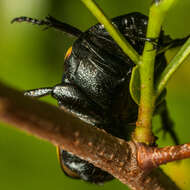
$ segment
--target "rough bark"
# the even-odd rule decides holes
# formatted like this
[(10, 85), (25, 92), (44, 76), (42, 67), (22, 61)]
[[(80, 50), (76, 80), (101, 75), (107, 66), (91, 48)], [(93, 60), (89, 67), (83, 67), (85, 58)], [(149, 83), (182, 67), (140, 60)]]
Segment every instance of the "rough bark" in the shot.
[(138, 163), (141, 168), (146, 170), (149, 169), (156, 168), (160, 165), (165, 164), (169, 162), (180, 160), (187, 158), (190, 158), (190, 143), (174, 146), (169, 146), (161, 148), (155, 147), (150, 147), (144, 144), (142, 144), (138, 143), (137, 148), (137, 157)]

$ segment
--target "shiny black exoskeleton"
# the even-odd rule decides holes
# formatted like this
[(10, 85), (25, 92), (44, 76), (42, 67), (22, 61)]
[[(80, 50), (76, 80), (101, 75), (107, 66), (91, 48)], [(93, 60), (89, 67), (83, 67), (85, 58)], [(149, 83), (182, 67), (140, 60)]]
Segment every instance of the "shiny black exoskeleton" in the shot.
[[(137, 118), (137, 106), (133, 101), (129, 92), (129, 82), (134, 64), (127, 55), (125, 55), (105, 29), (103, 25), (98, 24), (83, 32), (65, 23), (60, 22), (52, 17), (47, 17), (46, 20), (38, 20), (26, 17), (14, 18), (13, 22), (21, 22), (25, 21), (40, 25), (44, 25), (55, 28), (70, 34), (78, 38), (68, 51), (65, 57), (63, 79), (61, 83), (52, 87), (35, 89), (25, 92), (26, 96), (38, 97), (50, 94), (57, 100), (60, 107), (61, 108), (71, 113), (82, 120), (90, 124), (94, 127), (102, 128), (113, 135), (127, 140)], [(76, 178), (80, 178), (86, 181), (97, 183), (101, 183), (113, 179), (113, 176), (70, 153), (65, 151), (60, 147), (58, 147), (59, 157), (62, 168), (66, 175)], [(112, 19), (113, 24), (117, 27), (127, 40), (135, 49), (140, 55), (143, 51), (145, 40), (152, 40), (145, 38), (148, 20), (146, 16), (139, 13), (132, 13)], [(184, 42), (184, 40), (172, 40), (161, 32), (160, 36), (157, 42), (158, 54), (156, 58), (155, 71), (155, 79), (162, 72), (166, 65), (166, 62), (163, 49), (170, 48)], [(177, 143), (177, 138), (171, 129), (167, 129)]]

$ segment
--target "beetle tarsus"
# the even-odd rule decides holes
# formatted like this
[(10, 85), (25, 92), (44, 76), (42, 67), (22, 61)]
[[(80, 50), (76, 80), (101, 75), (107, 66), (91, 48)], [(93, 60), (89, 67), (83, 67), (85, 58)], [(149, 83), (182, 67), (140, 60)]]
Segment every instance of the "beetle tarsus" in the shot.
[(21, 23), (22, 22), (26, 22), (39, 25), (50, 25), (50, 22), (48, 22), (45, 20), (40, 20), (29, 17), (21, 16), (22, 17), (17, 17), (12, 20), (11, 23), (20, 22)]
[(52, 88), (50, 87), (46, 87), (48, 88), (39, 88), (26, 91), (24, 93), (25, 96), (36, 97), (40, 97), (48, 95), (52, 93)]
[[(183, 38), (179, 38), (172, 40), (168, 42), (168, 48), (171, 49), (169, 48), (174, 48), (182, 45), (187, 41), (190, 36), (189, 34), (188, 36), (187, 36)], [(167, 46), (167, 43), (166, 44)]]
[(149, 37), (145, 38), (144, 39), (145, 42), (149, 42), (152, 43), (153, 47), (152, 51), (153, 50), (158, 50), (160, 45), (159, 42), (159, 38), (147, 38)]
[(12, 20), (11, 23), (20, 22), (20, 23), (22, 22), (26, 22), (42, 26), (42, 25), (46, 26), (45, 29), (45, 30), (49, 28), (54, 28), (61, 31), (69, 34), (76, 37), (79, 37), (83, 32), (73, 26), (70, 25), (66, 23), (64, 23), (58, 20), (51, 16), (48, 16), (44, 19), (46, 20), (41, 20), (29, 17), (23, 16), (19, 17), (17, 17)]
[(183, 38), (172, 39), (168, 36), (165, 36), (166, 40), (164, 41), (162, 46), (160, 47), (158, 52), (159, 54), (167, 51), (167, 50), (181, 46), (187, 41), (190, 36), (189, 34), (188, 36), (187, 36)]

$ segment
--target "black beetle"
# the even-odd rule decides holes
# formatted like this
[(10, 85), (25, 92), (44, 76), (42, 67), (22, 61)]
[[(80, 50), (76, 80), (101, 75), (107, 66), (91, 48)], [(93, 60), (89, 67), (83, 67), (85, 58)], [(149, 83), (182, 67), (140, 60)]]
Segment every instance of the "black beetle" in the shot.
[[(131, 97), (129, 91), (129, 82), (134, 64), (130, 59), (120, 48), (105, 29), (102, 24), (96, 24), (86, 31), (82, 32), (76, 28), (65, 23), (63, 23), (50, 16), (43, 20), (39, 20), (26, 17), (15, 18), (12, 22), (22, 22), (24, 21), (57, 29), (73, 35), (78, 38), (67, 52), (65, 57), (64, 66), (65, 71), (61, 83), (52, 87), (42, 88), (26, 91), (24, 95), (35, 97), (39, 97), (51, 94), (53, 98), (57, 100), (60, 107), (95, 127), (102, 128), (113, 135), (126, 140), (133, 128), (137, 117), (138, 106), (134, 102)], [(145, 41), (149, 40), (156, 44), (158, 51), (156, 58), (155, 71), (155, 80), (166, 66), (166, 60), (164, 54), (167, 49), (183, 44), (187, 38), (181, 39), (173, 40), (168, 36), (164, 36), (163, 30), (156, 42), (152, 39), (145, 38), (146, 33), (148, 17), (139, 13), (132, 13), (114, 18), (112, 22), (119, 30), (138, 53), (142, 54)], [(101, 183), (113, 179), (113, 176), (70, 153), (58, 146), (59, 157), (61, 166), (66, 175), (75, 178), (79, 178), (92, 183)], [(170, 133), (176, 143), (179, 143), (172, 128), (164, 128)], [(161, 115), (166, 123), (169, 119), (165, 108)]]

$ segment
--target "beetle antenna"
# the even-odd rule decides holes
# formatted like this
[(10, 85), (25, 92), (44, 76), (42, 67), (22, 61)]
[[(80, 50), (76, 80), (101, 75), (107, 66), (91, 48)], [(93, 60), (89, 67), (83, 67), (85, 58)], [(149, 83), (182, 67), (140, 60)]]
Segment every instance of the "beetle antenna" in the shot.
[(20, 22), (26, 22), (38, 25), (42, 26), (40, 25), (46, 26), (45, 29), (52, 28), (54, 28), (61, 31), (71, 35), (75, 37), (79, 37), (83, 32), (73, 26), (70, 25), (66, 23), (60, 21), (51, 16), (48, 16), (44, 19), (46, 20), (40, 20), (28, 17), (22, 16), (21, 17), (17, 17), (12, 20), (11, 23)]
[(24, 92), (25, 97), (26, 96), (35, 97), (40, 97), (48, 95), (52, 93), (53, 89), (54, 88), (48, 87), (44, 87), (46, 88), (41, 88), (29, 90)]

